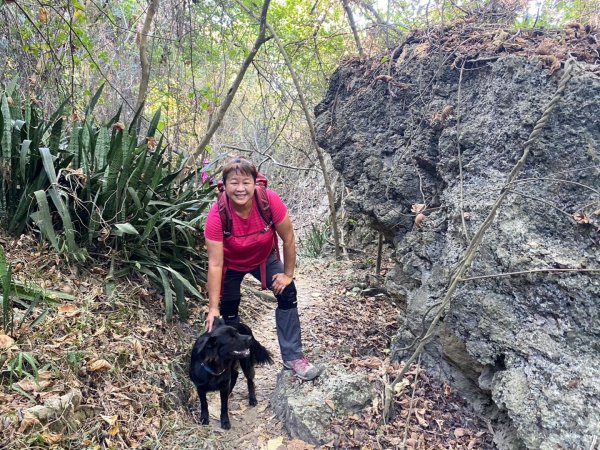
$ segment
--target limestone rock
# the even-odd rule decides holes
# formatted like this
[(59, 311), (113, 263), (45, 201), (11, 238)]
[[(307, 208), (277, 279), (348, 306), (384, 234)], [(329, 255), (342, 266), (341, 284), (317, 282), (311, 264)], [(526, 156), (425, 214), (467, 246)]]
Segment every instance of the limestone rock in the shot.
[[(443, 320), (442, 336), (429, 344), (423, 362), (453, 384), (491, 418), (497, 431), (496, 444), (501, 448), (590, 448), (600, 426), (600, 316), (598, 312), (600, 276), (588, 269), (600, 269), (600, 219), (597, 193), (600, 189), (600, 78), (584, 63), (580, 63), (540, 136), (535, 141), (521, 175), (484, 238), (467, 277), (515, 272), (520, 274), (462, 281)], [(315, 109), (318, 142), (329, 154), (351, 192), (345, 203), (348, 214), (370, 223), (394, 245), (395, 268), (389, 272), (385, 287), (406, 302), (406, 320), (394, 343), (399, 350), (421, 334), (423, 315), (446, 294), (450, 273), (463, 256), (469, 239), (477, 231), (504, 185), (538, 119), (557, 90), (563, 70), (551, 71), (524, 57), (506, 54), (491, 62), (476, 64), (463, 71), (459, 97), (460, 68), (451, 65), (454, 57), (437, 50), (387, 65), (375, 62), (350, 61), (334, 72), (325, 98)], [(374, 69), (383, 67), (399, 88), (375, 80)], [(412, 206), (425, 203), (425, 220), (417, 225)], [(540, 269), (573, 269), (581, 272), (555, 273), (531, 272)], [(577, 220), (577, 213), (585, 212), (590, 222)], [(408, 356), (394, 349), (397, 358)], [(462, 163), (462, 178), (459, 169), (459, 150)]]
[(315, 445), (320, 445), (335, 439), (329, 429), (330, 421), (335, 417), (347, 416), (359, 411), (370, 404), (374, 395), (372, 386), (364, 375), (348, 373), (342, 366), (336, 365), (325, 369), (323, 373), (314, 381), (303, 382), (293, 375), (291, 371), (285, 370), (278, 375), (277, 384), (271, 400), (272, 407), (292, 437), (300, 439)]

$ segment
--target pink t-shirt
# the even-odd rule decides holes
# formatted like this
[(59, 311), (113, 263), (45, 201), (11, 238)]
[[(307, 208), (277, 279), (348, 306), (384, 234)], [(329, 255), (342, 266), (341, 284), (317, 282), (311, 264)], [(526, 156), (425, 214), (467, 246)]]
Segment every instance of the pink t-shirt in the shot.
[[(217, 202), (212, 206), (208, 215), (204, 231), (205, 239), (224, 243), (224, 263), (227, 268), (239, 271), (249, 271), (258, 267), (262, 262), (266, 260), (277, 244), (275, 230), (271, 229), (266, 232), (261, 232), (266, 225), (257, 207), (255, 199), (254, 198), (251, 213), (247, 219), (241, 218), (231, 207), (232, 223), (232, 235), (224, 240), (222, 225)], [(267, 189), (272, 215), (273, 224), (278, 225), (283, 221), (287, 213), (287, 208), (277, 193), (271, 190)]]

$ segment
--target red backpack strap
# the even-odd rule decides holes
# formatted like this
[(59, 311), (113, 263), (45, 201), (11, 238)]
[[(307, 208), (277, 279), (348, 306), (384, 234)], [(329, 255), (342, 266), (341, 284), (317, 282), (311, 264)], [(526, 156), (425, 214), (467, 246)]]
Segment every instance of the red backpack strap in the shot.
[(222, 181), (218, 181), (218, 191), (219, 191), (217, 199), (219, 216), (220, 216), (223, 232), (224, 239), (231, 235), (233, 225), (233, 221), (227, 196), (225, 192), (224, 185)]
[(257, 207), (259, 212), (261, 216), (268, 228), (274, 228), (272, 216), (272, 211), (269, 200), (268, 196), (267, 187), (268, 182), (265, 176), (259, 172), (257, 176), (256, 182), (255, 197), (257, 203)]

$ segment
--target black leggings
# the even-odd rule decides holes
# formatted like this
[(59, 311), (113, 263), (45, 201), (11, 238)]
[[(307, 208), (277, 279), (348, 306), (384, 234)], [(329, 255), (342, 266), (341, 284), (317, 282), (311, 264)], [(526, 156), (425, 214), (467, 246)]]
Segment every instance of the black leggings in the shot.
[[(275, 317), (278, 340), (283, 361), (291, 361), (303, 357), (300, 322), (297, 305), (297, 290), (293, 281), (285, 288), (281, 294), (276, 295), (278, 306), (275, 312)], [(241, 297), (240, 287), (243, 277), (250, 272), (256, 279), (261, 280), (260, 266), (251, 271), (244, 272), (227, 269), (223, 284), (223, 294), (221, 298), (220, 311), (226, 323), (232, 324), (239, 322), (239, 309)], [(266, 280), (268, 289), (272, 288), (272, 279), (275, 274), (284, 273), (284, 265), (277, 257), (275, 252), (270, 255), (266, 265)]]

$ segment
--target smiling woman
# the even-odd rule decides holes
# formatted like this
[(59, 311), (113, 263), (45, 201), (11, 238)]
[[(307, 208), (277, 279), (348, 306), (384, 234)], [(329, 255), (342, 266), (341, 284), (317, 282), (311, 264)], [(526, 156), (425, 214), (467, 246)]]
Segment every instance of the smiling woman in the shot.
[[(206, 321), (207, 332), (212, 330), (214, 320), (222, 314), (226, 324), (236, 326), (239, 322), (239, 308), (241, 297), (240, 285), (247, 272), (263, 282), (263, 288), (271, 289), (277, 299), (276, 319), (277, 333), (284, 366), (293, 370), (299, 378), (310, 380), (319, 375), (319, 371), (305, 357), (302, 350), (301, 333), (297, 304), (297, 291), (293, 280), (296, 258), (295, 236), (292, 223), (287, 212), (287, 208), (277, 193), (257, 184), (258, 171), (251, 161), (242, 157), (236, 157), (225, 164), (222, 181), (225, 201), (215, 203), (209, 212), (204, 232), (208, 254), (208, 280), (209, 310)], [(283, 240), (283, 262), (278, 258), (277, 236)], [(228, 209), (225, 228), (220, 209)], [(260, 209), (270, 209), (270, 219), (266, 219)], [(264, 203), (258, 197), (258, 189), (263, 195)]]

